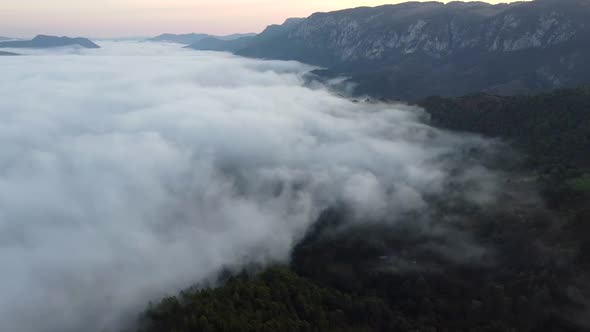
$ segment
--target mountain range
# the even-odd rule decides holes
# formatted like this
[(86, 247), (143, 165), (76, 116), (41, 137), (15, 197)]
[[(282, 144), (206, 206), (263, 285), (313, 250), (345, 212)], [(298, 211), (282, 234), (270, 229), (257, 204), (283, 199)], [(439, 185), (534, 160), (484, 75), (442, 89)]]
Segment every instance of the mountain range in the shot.
[(243, 56), (269, 59), (296, 60), (323, 67), (315, 73), (322, 77), (345, 76), (358, 85), (357, 92), (383, 98), (415, 100), (433, 95), (456, 96), (477, 92), (505, 94), (531, 93), (566, 87), (573, 87), (590, 82), (590, 65), (586, 60), (590, 55), (590, 0), (536, 0), (535, 1), (493, 5), (481, 2), (413, 2), (375, 7), (364, 7), (325, 13), (316, 13), (305, 19), (291, 19), (280, 25), (272, 25), (257, 36), (228, 41), (204, 39), (189, 46), (193, 49), (227, 51)]
[(8, 41), (0, 42), (0, 48), (48, 48), (70, 46), (80, 46), (86, 48), (100, 48), (100, 46), (85, 38), (78, 38), (62, 37), (42, 35), (39, 35), (31, 40), (24, 40)]
[(237, 34), (228, 35), (222, 36), (217, 36), (206, 34), (191, 33), (189, 34), (174, 34), (167, 33), (148, 39), (148, 41), (159, 42), (169, 42), (182, 44), (187, 45), (193, 44), (205, 39), (212, 38), (217, 39), (215, 40), (229, 41), (237, 39), (244, 37), (251, 37), (256, 35), (255, 33)]

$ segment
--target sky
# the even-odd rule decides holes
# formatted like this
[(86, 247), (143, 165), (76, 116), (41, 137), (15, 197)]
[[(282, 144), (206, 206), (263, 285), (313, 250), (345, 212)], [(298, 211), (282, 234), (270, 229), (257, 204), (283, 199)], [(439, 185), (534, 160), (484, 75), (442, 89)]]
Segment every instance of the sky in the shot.
[[(315, 12), (363, 6), (373, 6), (391, 3), (398, 3), (404, 1), (360, 0), (51, 0), (0, 0), (0, 36), (19, 37), (30, 37), (41, 33), (45, 34), (109, 38), (116, 37), (151, 36), (166, 32), (173, 33), (182, 33), (195, 32), (217, 34), (228, 34), (240, 32), (261, 32), (268, 24), (279, 23), (290, 17), (306, 17)], [(490, 0), (489, 3), (499, 3), (508, 1)]]

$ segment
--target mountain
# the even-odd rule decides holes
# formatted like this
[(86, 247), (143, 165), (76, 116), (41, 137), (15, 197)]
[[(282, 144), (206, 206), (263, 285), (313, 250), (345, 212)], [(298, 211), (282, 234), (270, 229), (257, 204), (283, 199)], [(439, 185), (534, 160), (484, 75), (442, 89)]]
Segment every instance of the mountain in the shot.
[(53, 36), (39, 35), (31, 40), (23, 41), (10, 41), (0, 42), (0, 48), (48, 48), (68, 46), (80, 46), (86, 48), (101, 48), (99, 46), (88, 39), (84, 38), (77, 38), (61, 37)]
[(321, 75), (344, 75), (359, 84), (358, 92), (380, 97), (415, 100), (432, 95), (457, 96), (480, 91), (498, 94), (529, 93), (574, 86), (590, 81), (590, 65), (586, 60), (590, 54), (590, 0), (537, 0), (530, 2), (493, 5), (481, 2), (413, 2), (375, 7), (364, 7), (325, 13), (316, 13), (305, 19), (289, 20), (282, 25), (273, 25), (252, 39), (248, 45), (236, 51), (227, 42), (228, 50), (240, 55), (251, 57), (300, 61), (324, 67), (328, 71), (317, 71)]
[(15, 38), (0, 36), (0, 42), (7, 41), (9, 41), (18, 40)]
[(223, 40), (233, 40), (245, 37), (253, 37), (257, 35), (256, 33), (237, 33), (235, 34), (228, 35), (222, 36), (212, 36), (212, 37)]
[(204, 39), (211, 38), (222, 40), (232, 40), (244, 37), (251, 37), (257, 35), (253, 33), (241, 34), (235, 34), (223, 36), (216, 36), (205, 34), (198, 34), (194, 33), (186, 34), (171, 34), (167, 33), (155, 37), (147, 40), (149, 41), (160, 42), (170, 42), (188, 45), (196, 43)]
[(240, 50), (250, 45), (255, 37), (253, 36), (246, 36), (231, 40), (224, 40), (214, 37), (208, 37), (184, 47), (198, 50), (211, 51), (222, 51), (235, 52)]
[(0, 51), (0, 56), (15, 56), (19, 54), (8, 52), (4, 52)]
[(306, 19), (303, 18), (289, 18), (281, 25), (272, 25), (266, 28), (264, 32), (258, 35), (245, 35), (235, 39), (225, 39), (217, 37), (213, 37), (205, 38), (196, 42), (192, 43), (186, 47), (197, 50), (214, 51), (240, 52), (241, 50), (250, 48), (273, 37), (280, 37), (295, 25)]
[(199, 41), (210, 36), (206, 34), (197, 34), (193, 33), (189, 34), (179, 34), (181, 35), (174, 34), (170, 34), (166, 33), (161, 35), (148, 39), (148, 41), (159, 42), (170, 42), (188, 45)]

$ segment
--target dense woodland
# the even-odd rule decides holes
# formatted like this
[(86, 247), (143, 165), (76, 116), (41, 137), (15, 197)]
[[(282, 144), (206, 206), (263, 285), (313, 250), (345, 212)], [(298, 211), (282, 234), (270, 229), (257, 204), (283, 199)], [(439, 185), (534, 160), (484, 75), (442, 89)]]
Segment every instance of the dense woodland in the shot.
[[(526, 168), (535, 171), (548, 203), (557, 208), (571, 208), (572, 202), (566, 203), (561, 200), (572, 200), (581, 196), (590, 186), (590, 88), (585, 87), (576, 89), (560, 90), (534, 96), (499, 96), (480, 94), (450, 99), (436, 97), (427, 99), (420, 104), (428, 110), (435, 125), (454, 130), (474, 132), (506, 140), (519, 149), (527, 158)], [(588, 200), (582, 199), (577, 202), (583, 205)]]
[(475, 132), (512, 141), (528, 155), (532, 167), (539, 168), (545, 173), (554, 171), (559, 173), (566, 170), (590, 168), (590, 154), (588, 150), (590, 146), (590, 87), (576, 89), (560, 90), (534, 96), (498, 96), (481, 94), (451, 99), (439, 98), (435, 97), (427, 99), (421, 103), (428, 111), (436, 125), (455, 130)]
[[(218, 287), (195, 287), (151, 305), (140, 319), (140, 332), (237, 331), (586, 331), (590, 325), (587, 303), (590, 298), (590, 144), (590, 89), (582, 88), (532, 96), (502, 97), (486, 95), (476, 95), (453, 99), (431, 98), (422, 102), (436, 125), (455, 130), (476, 132), (511, 142), (525, 157), (520, 169), (527, 174), (527, 182), (516, 176), (505, 180), (505, 198), (485, 209), (453, 201), (453, 195), (433, 200), (427, 218), (420, 217), (420, 228), (410, 215), (405, 222), (350, 225), (345, 208), (328, 210), (321, 215), (315, 226), (295, 248), (290, 265), (270, 267), (262, 271), (254, 269), (220, 279)], [(526, 200), (537, 192), (541, 193), (539, 200)], [(432, 230), (446, 229), (444, 234)]]

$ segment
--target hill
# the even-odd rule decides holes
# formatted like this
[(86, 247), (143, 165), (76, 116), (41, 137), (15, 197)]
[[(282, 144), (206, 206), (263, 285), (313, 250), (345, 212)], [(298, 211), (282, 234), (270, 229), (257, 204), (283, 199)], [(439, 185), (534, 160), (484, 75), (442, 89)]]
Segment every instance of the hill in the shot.
[(419, 103), (430, 113), (433, 124), (442, 127), (458, 131), (468, 131), (482, 134), (491, 137), (498, 137), (512, 142), (530, 156), (530, 166), (535, 167), (544, 167), (546, 172), (550, 172), (558, 167), (590, 169), (590, 153), (580, 153), (590, 146), (590, 88), (585, 87), (576, 89), (562, 90), (531, 96), (502, 96), (486, 94), (476, 94), (455, 98), (430, 97)]
[(0, 51), (0, 56), (14, 56), (18, 55), (18, 54), (10, 52), (6, 52)]
[(184, 47), (189, 48), (197, 50), (208, 51), (218, 51), (235, 52), (240, 50), (247, 46), (252, 42), (255, 37), (253, 36), (245, 36), (247, 37), (242, 37), (232, 40), (224, 40), (213, 37), (208, 37)]
[(49, 48), (69, 46), (77, 46), (94, 49), (95, 48), (101, 48), (99, 46), (88, 39), (83, 38), (58, 37), (54, 36), (39, 35), (31, 40), (21, 41), (10, 41), (0, 42), (0, 48)]
[(241, 34), (235, 34), (223, 36), (217, 36), (206, 34), (199, 34), (195, 33), (185, 34), (172, 34), (166, 33), (161, 35), (148, 39), (148, 41), (159, 42), (169, 42), (182, 44), (187, 45), (193, 44), (198, 42), (204, 39), (214, 38), (220, 40), (229, 41), (244, 37), (252, 37), (257, 35), (253, 33)]

